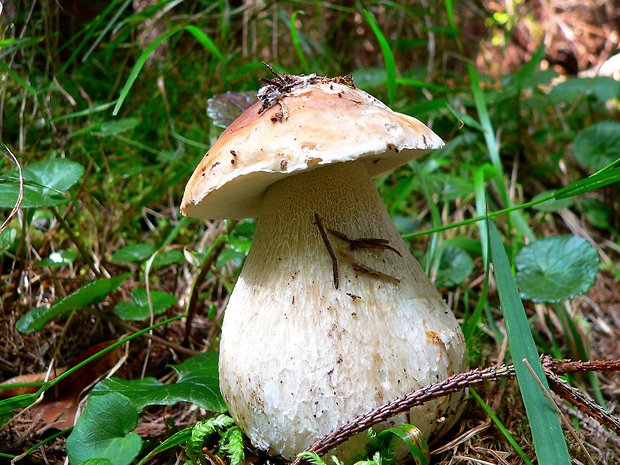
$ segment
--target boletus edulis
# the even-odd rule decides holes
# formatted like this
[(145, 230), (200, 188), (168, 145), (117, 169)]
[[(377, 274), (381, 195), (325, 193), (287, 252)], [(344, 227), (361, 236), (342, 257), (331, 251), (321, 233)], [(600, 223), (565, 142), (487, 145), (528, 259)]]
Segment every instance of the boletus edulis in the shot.
[[(316, 440), (354, 417), (410, 391), (437, 382), (464, 369), (465, 341), (456, 319), (397, 232), (371, 179), (443, 144), (440, 138), (417, 119), (395, 112), (370, 95), (356, 88), (349, 78), (278, 75), (257, 93), (260, 99), (227, 128), (198, 165), (185, 190), (181, 211), (187, 215), (207, 219), (257, 217), (253, 244), (228, 303), (224, 317), (220, 349), (220, 387), (231, 414), (255, 446), (290, 460)], [(396, 423), (406, 422), (417, 426), (427, 437), (441, 432), (453, 423), (460, 398), (447, 397), (424, 404), (392, 420)]]

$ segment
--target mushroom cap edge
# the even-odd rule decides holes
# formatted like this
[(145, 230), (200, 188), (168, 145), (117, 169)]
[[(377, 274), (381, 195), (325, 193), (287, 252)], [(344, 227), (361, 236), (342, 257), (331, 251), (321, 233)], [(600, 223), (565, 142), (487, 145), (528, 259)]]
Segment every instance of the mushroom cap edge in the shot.
[(182, 201), (181, 210), (184, 215), (207, 219), (238, 219), (257, 216), (265, 190), (272, 184), (285, 177), (334, 163), (362, 162), (372, 177), (391, 171), (415, 157), (444, 145), (442, 139), (416, 118), (393, 111), (380, 101), (363, 91), (340, 83), (326, 81), (319, 84), (309, 84), (291, 91), (265, 111), (261, 111), (261, 102), (252, 105), (227, 128), (203, 158), (189, 180)]

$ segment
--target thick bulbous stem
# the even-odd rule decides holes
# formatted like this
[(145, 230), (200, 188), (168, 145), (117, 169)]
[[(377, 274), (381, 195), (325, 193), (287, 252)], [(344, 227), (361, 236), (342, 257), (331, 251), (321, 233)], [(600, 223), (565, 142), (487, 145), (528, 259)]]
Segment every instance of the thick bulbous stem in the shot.
[[(266, 192), (252, 247), (226, 309), (222, 334), (220, 360), (220, 386), (231, 413), (256, 446), (291, 459), (316, 439), (357, 415), (409, 391), (439, 380), (464, 369), (464, 339), (454, 316), (402, 240), (366, 170), (360, 163), (334, 164), (288, 178), (273, 185)], [(440, 428), (455, 408), (456, 399), (444, 399), (418, 407), (398, 420), (413, 423), (426, 434)], [(337, 265), (338, 279), (336, 288), (334, 261)]]

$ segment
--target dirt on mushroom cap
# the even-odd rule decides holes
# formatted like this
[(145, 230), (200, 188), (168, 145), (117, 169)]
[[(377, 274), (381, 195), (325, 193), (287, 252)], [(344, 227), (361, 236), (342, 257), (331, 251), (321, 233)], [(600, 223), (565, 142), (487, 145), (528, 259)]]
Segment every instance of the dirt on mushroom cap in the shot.
[(441, 139), (417, 119), (393, 111), (372, 96), (343, 82), (343, 78), (332, 79), (313, 77), (299, 77), (281, 92), (273, 86), (263, 92), (264, 98), (249, 108), (227, 128), (199, 164), (187, 186), (181, 208), (184, 214), (204, 218), (230, 218), (235, 219), (255, 216), (266, 188), (284, 177), (332, 163), (362, 160), (372, 177), (384, 173), (429, 150), (443, 146)]

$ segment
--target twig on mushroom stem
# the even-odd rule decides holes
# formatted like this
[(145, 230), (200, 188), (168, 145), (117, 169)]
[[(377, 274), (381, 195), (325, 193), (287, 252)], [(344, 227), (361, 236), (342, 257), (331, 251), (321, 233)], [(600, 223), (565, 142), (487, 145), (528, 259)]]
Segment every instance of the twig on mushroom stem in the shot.
[[(440, 397), (445, 396), (466, 388), (490, 381), (496, 381), (502, 378), (514, 378), (516, 374), (513, 365), (503, 365), (484, 369), (476, 369), (452, 376), (442, 381), (414, 391), (402, 397), (395, 399), (351, 420), (332, 432), (314, 442), (306, 451), (321, 455), (346, 441), (356, 434), (360, 433), (377, 424), (414, 407)], [(546, 375), (549, 379), (551, 388), (561, 397), (570, 402), (575, 402), (576, 398), (586, 397), (580, 393), (577, 397), (572, 388), (566, 393), (565, 384), (557, 375), (572, 372), (595, 371), (620, 371), (620, 360), (602, 361), (583, 361), (559, 360), (543, 355), (541, 359)], [(605, 412), (601, 415), (602, 409), (592, 402), (593, 406), (588, 402), (588, 410), (583, 411), (591, 416), (590, 408), (597, 412), (593, 417), (619, 434), (617, 426), (619, 420)], [(304, 460), (298, 457), (290, 465), (300, 465)], [(558, 384), (556, 378), (562, 382)], [(578, 400), (575, 405), (580, 405)]]
[(338, 263), (337, 258), (332, 248), (331, 244), (323, 226), (322, 221), (318, 213), (314, 214), (315, 219), (315, 223), (318, 229), (332, 261), (333, 278), (334, 282), (335, 289), (338, 289), (339, 285), (338, 267)]
[(333, 235), (347, 242), (351, 250), (360, 249), (376, 249), (389, 250), (393, 252), (402, 257), (402, 254), (395, 248), (389, 245), (389, 240), (385, 239), (377, 238), (367, 238), (351, 239), (343, 233), (340, 232), (333, 229), (328, 228), (327, 230)]
[(389, 282), (393, 284), (399, 284), (400, 280), (397, 278), (387, 274), (374, 269), (366, 265), (361, 264), (355, 261), (353, 257), (343, 253), (338, 254), (352, 266), (353, 270), (357, 272), (366, 274), (378, 279)]

